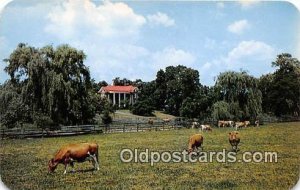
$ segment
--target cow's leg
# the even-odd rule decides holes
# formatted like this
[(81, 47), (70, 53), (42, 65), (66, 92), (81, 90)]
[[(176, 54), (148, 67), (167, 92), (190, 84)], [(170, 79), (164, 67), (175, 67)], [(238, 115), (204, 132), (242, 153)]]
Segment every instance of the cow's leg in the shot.
[(89, 151), (87, 154), (90, 155), (88, 156), (92, 158), (92, 163), (95, 170), (98, 169), (96, 170), (100, 170), (99, 165), (97, 161), (96, 156), (94, 153), (92, 156), (92, 153), (91, 155)]
[(95, 170), (98, 169), (96, 170), (100, 170), (98, 160), (97, 162), (96, 155), (91, 155), (91, 156), (93, 159), (93, 163)]
[(63, 174), (66, 174), (67, 172), (68, 163), (66, 162), (63, 164), (65, 165), (65, 169)]
[(68, 165), (70, 162), (70, 158), (68, 157), (64, 159), (64, 163), (65, 167), (64, 174), (66, 174), (67, 173), (67, 169)]
[(71, 165), (72, 169), (71, 171), (74, 173), (75, 172), (74, 167), (74, 162), (71, 158), (70, 167)]

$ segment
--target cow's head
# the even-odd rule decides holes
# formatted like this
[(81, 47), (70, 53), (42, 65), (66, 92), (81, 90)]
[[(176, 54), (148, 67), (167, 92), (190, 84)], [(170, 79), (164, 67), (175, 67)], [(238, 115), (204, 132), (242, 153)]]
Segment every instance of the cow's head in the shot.
[(229, 139), (233, 140), (237, 139), (238, 132), (236, 131), (232, 131), (234, 132), (230, 132), (229, 135)]
[(54, 159), (50, 159), (52, 160), (49, 160), (48, 165), (48, 171), (49, 173), (54, 172), (55, 168), (56, 170), (57, 164), (58, 163), (55, 163)]

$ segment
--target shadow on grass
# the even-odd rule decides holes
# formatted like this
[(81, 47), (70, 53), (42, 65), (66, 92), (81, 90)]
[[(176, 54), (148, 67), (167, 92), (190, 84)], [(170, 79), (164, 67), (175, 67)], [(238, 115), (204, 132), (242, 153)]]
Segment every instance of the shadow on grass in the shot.
[(89, 168), (91, 169), (82, 169), (76, 170), (73, 172), (67, 172), (70, 173), (85, 173), (89, 172), (98, 171), (93, 168)]
[(230, 188), (230, 189), (235, 187), (237, 186), (234, 182), (227, 180), (222, 180), (224, 181), (214, 182), (209, 182), (205, 183), (205, 187), (209, 189), (221, 189)]

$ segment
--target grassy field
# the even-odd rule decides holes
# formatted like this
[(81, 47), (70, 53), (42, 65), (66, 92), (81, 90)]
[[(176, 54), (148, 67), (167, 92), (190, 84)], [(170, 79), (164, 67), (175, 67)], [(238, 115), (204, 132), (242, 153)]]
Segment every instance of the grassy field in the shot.
[[(167, 131), (153, 131), (134, 133), (104, 134), (57, 138), (10, 140), (2, 140), (0, 153), (1, 179), (11, 189), (116, 189), (200, 189), (289, 189), (293, 187), (299, 178), (300, 164), (300, 123), (280, 123), (264, 125), (258, 128), (249, 128), (240, 130), (241, 142), (238, 157), (245, 151), (278, 151), (278, 163), (219, 163), (215, 161), (211, 163), (164, 163), (160, 162), (151, 167), (149, 163), (121, 163), (119, 155), (122, 148), (137, 148), (141, 150), (148, 148), (153, 151), (181, 151), (187, 148), (188, 137), (198, 131), (194, 129), (186, 129)], [(94, 141), (100, 145), (100, 171), (90, 171), (91, 163), (74, 164), (77, 172), (63, 175), (63, 165), (59, 165), (55, 173), (47, 174), (47, 163), (59, 147), (68, 143)], [(215, 129), (210, 133), (204, 133), (204, 151), (214, 151), (231, 148), (228, 142), (228, 133), (231, 129)]]
[(129, 110), (117, 110), (116, 113), (112, 114), (112, 117), (115, 119), (140, 119), (142, 118), (148, 120), (146, 119), (151, 118), (164, 119), (168, 118), (172, 119), (176, 117), (175, 116), (163, 113), (162, 111), (154, 111), (153, 113), (154, 115), (150, 117), (140, 116), (132, 114)]

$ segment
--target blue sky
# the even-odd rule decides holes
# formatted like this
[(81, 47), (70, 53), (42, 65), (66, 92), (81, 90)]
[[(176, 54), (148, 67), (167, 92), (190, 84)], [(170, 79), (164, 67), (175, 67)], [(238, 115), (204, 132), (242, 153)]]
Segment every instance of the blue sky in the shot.
[[(258, 77), (274, 70), (271, 66), (271, 62), (275, 60), (277, 54), (287, 52), (300, 59), (300, 15), (297, 9), (291, 4), (287, 2), (246, 2), (238, 1), (234, 2), (168, 1), (92, 1), (88, 0), (68, 1), (56, 0), (52, 1), (24, 0), (16, 0), (9, 3), (0, 14), (0, 60), (6, 59), (16, 47), (18, 43), (23, 42), (36, 47), (42, 47), (49, 44), (55, 46), (66, 43), (85, 52), (87, 56), (85, 63), (90, 69), (91, 75), (96, 81), (105, 80), (110, 83), (113, 78), (117, 77), (147, 81), (155, 79), (156, 73), (159, 69), (163, 69), (167, 66), (181, 64), (198, 70), (200, 74), (200, 83), (213, 86), (215, 77), (221, 72), (231, 70), (238, 71), (242, 69), (248, 71), (251, 75)], [(6, 63), (0, 62), (0, 84), (9, 78), (3, 70)]]

